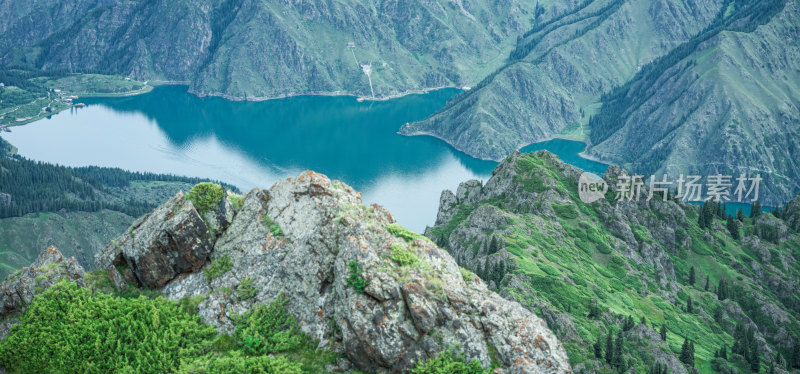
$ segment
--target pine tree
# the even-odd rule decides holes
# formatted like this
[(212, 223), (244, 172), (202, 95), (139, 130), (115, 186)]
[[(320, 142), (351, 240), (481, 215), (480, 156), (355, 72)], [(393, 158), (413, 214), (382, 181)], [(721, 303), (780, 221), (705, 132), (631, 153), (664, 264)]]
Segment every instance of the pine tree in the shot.
[(708, 228), (710, 225), (710, 221), (708, 218), (709, 214), (708, 213), (710, 209), (710, 204), (707, 202), (702, 206), (698, 215), (698, 226), (701, 228)]
[(681, 351), (679, 358), (681, 362), (690, 367), (694, 367), (694, 346), (692, 342), (687, 338), (685, 338)]
[(762, 209), (760, 201), (757, 200), (754, 204), (751, 205), (750, 219), (751, 218), (755, 218), (760, 216), (761, 215), (761, 211)]
[(727, 346), (723, 344), (720, 351), (720, 357), (727, 360), (728, 356), (728, 353)]
[(609, 328), (609, 330), (606, 341), (606, 350), (605, 348), (606, 356), (606, 361), (610, 366), (614, 360), (614, 344), (612, 332)]
[(705, 284), (704, 289), (705, 291), (709, 291), (710, 283), (710, 279), (708, 275), (707, 275), (705, 280)]
[(489, 255), (497, 253), (499, 249), (499, 246), (498, 241), (496, 236), (492, 236), (492, 238), (490, 242), (488, 253)]
[(612, 362), (612, 366), (618, 368), (622, 368), (624, 365), (623, 349), (624, 343), (623, 333), (622, 330), (618, 330), (616, 340), (614, 346), (614, 353)]
[(758, 349), (758, 345), (753, 338), (753, 342), (750, 345), (750, 353), (748, 359), (749, 364), (750, 362), (750, 370), (757, 373), (760, 372), (760, 358)]
[(691, 297), (690, 299), (689, 297), (687, 301), (687, 305), (686, 309), (687, 313), (693, 313), (693, 305)]
[(729, 296), (729, 291), (727, 283), (725, 280), (720, 280), (719, 285), (717, 291), (717, 295), (719, 300), (726, 300)]
[(635, 323), (633, 317), (631, 316), (629, 316), (624, 320), (623, 325), (623, 329), (624, 331), (628, 331), (634, 327), (635, 327)]
[(660, 330), (660, 334), (662, 341), (666, 341), (667, 334), (666, 325), (664, 324), (663, 323)]
[(690, 269), (689, 274), (689, 285), (692, 285), (692, 287), (695, 283), (695, 269), (693, 265)]
[(733, 239), (737, 240), (740, 238), (740, 234), (738, 225), (732, 216), (728, 216), (726, 224), (727, 228), (731, 235)]
[(740, 221), (740, 222), (744, 222), (744, 216), (743, 211), (740, 207), (737, 212), (736, 215), (736, 219)]
[(594, 346), (593, 345), (595, 357), (599, 359), (603, 357), (602, 346), (601, 339), (598, 339)]

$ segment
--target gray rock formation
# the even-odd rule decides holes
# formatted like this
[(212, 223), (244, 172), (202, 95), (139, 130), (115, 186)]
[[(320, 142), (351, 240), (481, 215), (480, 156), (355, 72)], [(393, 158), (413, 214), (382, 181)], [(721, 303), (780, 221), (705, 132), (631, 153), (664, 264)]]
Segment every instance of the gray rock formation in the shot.
[[(563, 373), (571, 371), (568, 359), (562, 345), (541, 319), (515, 302), (506, 300), (488, 289), (480, 279), (463, 276), (453, 257), (426, 238), (408, 231), (395, 223), (388, 211), (379, 205), (363, 206), (360, 194), (342, 183), (309, 171), (296, 178), (278, 182), (269, 191), (254, 189), (245, 196), (244, 204), (214, 243), (192, 206), (180, 194), (135, 224), (130, 233), (97, 257), (97, 267), (113, 268), (114, 264), (129, 263), (137, 279), (147, 286), (156, 286), (165, 281), (161, 292), (170, 299), (201, 296), (204, 300), (197, 306), (201, 318), (226, 333), (233, 332), (232, 317), (284, 295), (289, 301), (286, 306), (305, 332), (320, 340), (320, 346), (343, 353), (359, 369), (371, 371), (409, 371), (417, 361), (436, 356), (445, 349), (452, 348), (464, 354), (467, 359), (478, 359), (487, 368), (495, 359), (510, 373)], [(213, 245), (209, 262), (199, 271), (188, 265), (203, 263), (186, 260), (187, 254), (201, 260), (208, 246)], [(349, 281), (355, 277), (365, 280), (364, 289), (357, 289)], [(255, 296), (240, 292), (244, 283), (253, 287)]]
[[(185, 199), (182, 193), (180, 193), (149, 214), (137, 220), (123, 236), (113, 242), (105, 249), (96, 255), (95, 264), (98, 269), (107, 269), (112, 265), (128, 265), (135, 277), (135, 281), (147, 287), (156, 288), (162, 286), (179, 274), (198, 271), (206, 261), (212, 249), (212, 235), (207, 224), (201, 217), (191, 202)], [(220, 214), (209, 212), (207, 216), (222, 217), (214, 221), (220, 229), (227, 225), (224, 213)]]
[[(37, 259), (28, 267), (23, 268), (13, 274), (4, 282), (0, 284), (0, 321), (10, 315), (23, 312), (32, 301), (35, 295), (50, 287), (63, 279), (72, 280), (83, 286), (84, 270), (73, 257), (65, 258), (57, 248), (52, 246), (41, 252)], [(7, 333), (10, 323), (3, 323), (0, 327), (0, 339)]]

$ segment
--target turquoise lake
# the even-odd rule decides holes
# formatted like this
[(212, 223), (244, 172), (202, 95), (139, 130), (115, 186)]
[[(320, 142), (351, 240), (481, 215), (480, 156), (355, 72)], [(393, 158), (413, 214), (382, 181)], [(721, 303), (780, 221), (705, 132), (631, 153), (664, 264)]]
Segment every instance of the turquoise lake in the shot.
[[(268, 188), (278, 179), (296, 176), (304, 170), (310, 169), (343, 181), (361, 192), (365, 203), (376, 203), (386, 206), (401, 224), (419, 232), (435, 221), (440, 193), (445, 189), (455, 190), (460, 182), (470, 179), (488, 180), (496, 163), (472, 158), (431, 137), (404, 137), (395, 133), (404, 123), (422, 119), (439, 109), (458, 91), (447, 89), (385, 101), (359, 102), (353, 97), (303, 96), (259, 102), (237, 102), (216, 98), (200, 98), (190, 94), (181, 86), (161, 86), (146, 95), (118, 98), (88, 98), (79, 100), (88, 106), (84, 108), (67, 110), (44, 120), (16, 128), (2, 136), (19, 149), (19, 153), (27, 158), (70, 166), (96, 165), (143, 171), (210, 178), (234, 184), (245, 192), (254, 187)], [(581, 158), (577, 154), (583, 150), (584, 143), (561, 140), (552, 140), (527, 147), (522, 150), (548, 149), (579, 168), (601, 174), (605, 171), (605, 165)]]

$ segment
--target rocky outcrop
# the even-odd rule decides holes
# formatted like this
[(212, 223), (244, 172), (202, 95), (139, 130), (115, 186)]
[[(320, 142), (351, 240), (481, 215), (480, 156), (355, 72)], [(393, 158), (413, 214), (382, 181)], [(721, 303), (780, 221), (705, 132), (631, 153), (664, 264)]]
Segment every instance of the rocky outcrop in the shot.
[[(320, 341), (320, 346), (342, 353), (360, 370), (406, 372), (418, 361), (437, 356), (445, 349), (454, 349), (486, 366), (499, 361), (508, 373), (563, 373), (571, 371), (568, 359), (560, 342), (541, 319), (515, 302), (506, 300), (488, 289), (479, 278), (465, 276), (452, 257), (423, 236), (412, 233), (395, 223), (388, 211), (379, 205), (363, 206), (360, 194), (342, 183), (309, 171), (294, 179), (279, 181), (269, 190), (254, 189), (246, 195), (243, 204), (224, 231), (220, 230), (218, 239), (209, 236), (193, 207), (180, 194), (135, 224), (129, 232), (97, 258), (97, 267), (113, 269), (115, 264), (129, 264), (135, 277), (145, 286), (156, 287), (162, 284), (161, 292), (170, 299), (201, 296), (198, 311), (202, 319), (225, 333), (233, 332), (233, 318), (255, 306), (267, 303), (282, 296), (288, 299), (286, 307), (295, 317), (304, 331)], [(210, 261), (203, 266), (203, 253), (210, 253)]]
[[(75, 281), (83, 285), (84, 270), (73, 257), (65, 258), (57, 248), (51, 246), (40, 253), (37, 259), (28, 267), (23, 268), (10, 276), (0, 286), (0, 321), (10, 315), (22, 312), (32, 301), (35, 295), (50, 287), (62, 279)], [(2, 338), (4, 329), (0, 328), (0, 339)]]
[[(112, 265), (125, 265), (129, 267), (134, 277), (130, 280), (149, 288), (159, 288), (179, 274), (198, 271), (206, 261), (213, 247), (212, 235), (208, 226), (189, 200), (184, 198), (184, 194), (180, 193), (149, 214), (137, 220), (123, 236), (113, 242), (105, 249), (96, 255), (95, 264), (98, 269), (107, 269)], [(215, 221), (220, 228), (226, 227), (227, 223), (224, 212)], [(217, 217), (217, 213), (209, 212), (206, 216)]]

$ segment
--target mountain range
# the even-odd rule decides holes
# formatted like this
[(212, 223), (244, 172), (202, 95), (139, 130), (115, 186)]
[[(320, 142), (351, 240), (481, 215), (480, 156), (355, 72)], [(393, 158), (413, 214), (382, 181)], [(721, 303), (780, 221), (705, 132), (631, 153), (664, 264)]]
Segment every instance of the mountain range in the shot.
[(314, 1), (292, 2), (241, 0), (211, 2), (198, 0), (140, 1), (15, 2), (0, 1), (0, 15), (7, 21), (0, 25), (0, 65), (53, 72), (90, 72), (126, 75), (144, 81), (186, 83), (194, 95), (253, 100), (308, 94), (342, 94), (383, 98), (440, 87), (464, 87), (464, 91), (431, 117), (401, 127), (401, 135), (434, 135), (473, 157), (500, 161), (510, 152), (531, 143), (558, 137), (583, 141), (589, 144), (585, 154), (640, 174), (723, 174), (760, 173), (765, 180), (762, 200), (771, 205), (782, 205), (800, 190), (799, 86), (798, 5), (796, 0), (745, 1), (741, 0), (653, 0), (515, 1), (375, 2)]

